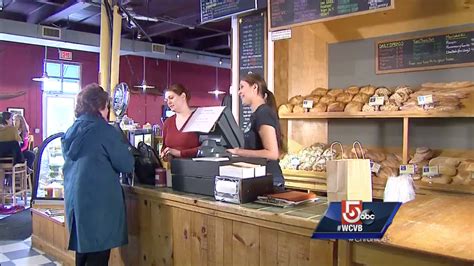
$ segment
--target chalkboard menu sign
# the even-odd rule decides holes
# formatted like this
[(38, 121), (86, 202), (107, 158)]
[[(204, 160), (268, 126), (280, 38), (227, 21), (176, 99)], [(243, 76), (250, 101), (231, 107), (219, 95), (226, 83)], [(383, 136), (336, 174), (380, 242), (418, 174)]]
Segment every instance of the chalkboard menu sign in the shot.
[(200, 0), (201, 19), (201, 23), (204, 23), (224, 18), (230, 16), (257, 9), (257, 0)]
[(407, 39), (384, 41), (376, 43), (376, 73), (379, 74), (397, 72), (413, 71), (444, 68), (451, 67), (474, 66), (474, 30), (438, 35)]
[[(259, 12), (251, 15), (239, 18), (239, 68), (240, 78), (241, 78), (250, 72), (258, 74), (265, 78), (265, 40), (266, 32), (265, 23), (266, 21), (264, 13)], [(240, 108), (240, 125), (243, 131), (246, 128), (249, 122), (251, 113), (250, 107), (244, 106), (241, 103)]]
[(283, 28), (292, 25), (298, 24), (298, 25), (310, 23), (316, 21), (324, 21), (344, 17), (380, 11), (390, 9), (394, 7), (393, 0), (273, 0), (268, 3), (272, 30), (273, 29)]

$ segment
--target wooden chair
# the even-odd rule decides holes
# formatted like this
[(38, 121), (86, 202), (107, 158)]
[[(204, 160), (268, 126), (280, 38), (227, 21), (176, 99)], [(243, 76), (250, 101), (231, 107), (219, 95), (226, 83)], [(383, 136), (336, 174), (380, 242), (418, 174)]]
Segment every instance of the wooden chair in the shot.
[(33, 151), (34, 147), (34, 135), (28, 135), (28, 150)]
[[(13, 164), (13, 157), (0, 157), (0, 183), (1, 189), (0, 193), (2, 200), (2, 204), (5, 204), (5, 199), (11, 198), (13, 207), (17, 204), (16, 196), (20, 195), (26, 206), (27, 200), (27, 192), (32, 192), (31, 185), (31, 181), (30, 176), (27, 171), (27, 167), (26, 162), (21, 163)], [(9, 177), (11, 177), (11, 181), (7, 182)]]

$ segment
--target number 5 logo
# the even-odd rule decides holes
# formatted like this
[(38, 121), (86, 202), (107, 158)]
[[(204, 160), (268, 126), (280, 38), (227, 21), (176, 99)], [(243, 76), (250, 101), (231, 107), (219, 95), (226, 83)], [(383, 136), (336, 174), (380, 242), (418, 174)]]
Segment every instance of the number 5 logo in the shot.
[(341, 210), (342, 224), (361, 224), (360, 217), (360, 216), (362, 212), (362, 201), (342, 201), (341, 204)]

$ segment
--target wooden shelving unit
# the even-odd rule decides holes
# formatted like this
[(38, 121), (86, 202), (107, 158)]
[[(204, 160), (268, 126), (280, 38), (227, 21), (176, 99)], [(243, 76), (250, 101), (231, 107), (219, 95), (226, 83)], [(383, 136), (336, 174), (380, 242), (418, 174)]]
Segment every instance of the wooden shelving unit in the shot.
[(280, 119), (369, 119), (380, 119), (391, 118), (395, 119), (412, 118), (461, 118), (465, 117), (470, 118), (474, 118), (474, 113), (458, 112), (434, 112), (429, 110), (424, 112), (416, 112), (394, 111), (387, 112), (383, 111), (369, 112), (356, 112), (352, 113), (340, 112), (310, 113), (306, 113), (290, 114), (280, 115)]

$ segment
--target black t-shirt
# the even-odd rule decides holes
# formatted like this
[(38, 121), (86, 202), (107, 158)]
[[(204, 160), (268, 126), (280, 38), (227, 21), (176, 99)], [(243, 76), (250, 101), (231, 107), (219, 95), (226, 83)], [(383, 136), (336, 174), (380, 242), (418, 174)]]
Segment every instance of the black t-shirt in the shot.
[[(262, 140), (259, 134), (259, 130), (262, 125), (267, 125), (275, 128), (278, 144), (281, 140), (281, 132), (277, 115), (267, 104), (262, 104), (252, 113), (248, 126), (244, 129), (245, 149), (255, 150), (259, 150), (264, 149), (263, 145)], [(269, 160), (267, 164), (267, 173), (271, 173), (273, 175), (274, 185), (282, 186), (284, 184), (284, 180), (282, 172), (278, 162), (278, 160)]]

